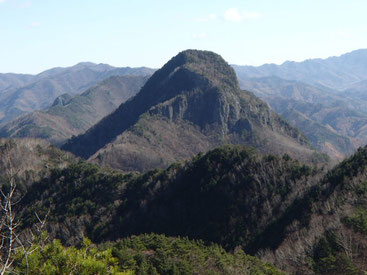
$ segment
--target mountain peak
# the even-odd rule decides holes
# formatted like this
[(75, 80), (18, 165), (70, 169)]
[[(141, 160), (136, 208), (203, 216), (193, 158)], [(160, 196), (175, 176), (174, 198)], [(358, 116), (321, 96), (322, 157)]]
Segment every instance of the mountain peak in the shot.
[(237, 89), (239, 88), (236, 75), (232, 67), (219, 55), (215, 53), (210, 51), (206, 51), (189, 49), (181, 52), (170, 60), (162, 69), (163, 72), (172, 71), (170, 72), (176, 71), (180, 68), (184, 68), (201, 76), (206, 78), (212, 82), (218, 85), (218, 84), (222, 85), (225, 84), (229, 85), (231, 89)]
[(83, 61), (78, 63), (74, 66), (77, 67), (77, 66), (81, 67), (88, 67), (97, 65), (98, 64), (91, 62), (87, 61)]
[(234, 71), (223, 58), (216, 54), (208, 51), (187, 50), (178, 54), (165, 64), (160, 70), (156, 71), (137, 95), (123, 104), (113, 113), (102, 120), (84, 134), (68, 141), (63, 148), (83, 157), (120, 169), (145, 171), (149, 169), (166, 166), (175, 161), (189, 158), (199, 152), (204, 152), (222, 144), (242, 144), (254, 146), (264, 152), (268, 151), (278, 153), (286, 152), (295, 155), (310, 156), (313, 152), (304, 137), (268, 108), (266, 104), (249, 92), (241, 91)]
[(221, 93), (232, 93), (240, 90), (236, 75), (231, 66), (219, 55), (209, 51), (193, 50), (186, 50), (179, 53), (165, 64), (161, 69), (157, 70), (147, 82), (138, 95), (137, 100), (141, 99), (141, 104), (146, 106), (147, 110), (152, 106), (188, 92), (198, 88), (207, 90), (218, 91)]

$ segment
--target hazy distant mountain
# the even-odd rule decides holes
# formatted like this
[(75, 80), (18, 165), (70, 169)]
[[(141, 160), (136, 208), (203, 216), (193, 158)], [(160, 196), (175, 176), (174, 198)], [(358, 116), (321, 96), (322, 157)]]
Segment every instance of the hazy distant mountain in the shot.
[(25, 137), (44, 138), (55, 144), (59, 145), (72, 136), (80, 134), (96, 123), (101, 119), (115, 110), (120, 104), (136, 94), (147, 80), (148, 76), (113, 76), (104, 80), (80, 95), (73, 97), (69, 94), (65, 94), (58, 97), (47, 111), (35, 111), (29, 114), (24, 115), (8, 123), (0, 128), (0, 136), (5, 137)]
[(339, 94), (344, 97), (355, 101), (360, 103), (364, 103), (363, 105), (363, 109), (360, 110), (363, 111), (367, 113), (367, 107), (366, 109), (367, 103), (367, 80), (363, 80), (350, 86), (349, 89), (345, 90)]
[(25, 74), (5, 73), (7, 74), (0, 74), (0, 92), (4, 91), (4, 90), (17, 88), (25, 85), (31, 82), (35, 77), (35, 76), (27, 74), (26, 74)]
[(288, 121), (292, 125), (300, 129), (309, 140), (314, 147), (323, 152), (336, 159), (341, 160), (355, 151), (355, 147), (350, 139), (344, 136), (338, 134), (334, 131), (323, 125), (311, 119), (305, 115), (299, 112), (294, 109), (289, 109), (282, 112), (282, 117)]
[(311, 59), (301, 62), (288, 61), (280, 65), (270, 64), (266, 64), (258, 67), (250, 66), (241, 66), (233, 65), (240, 79), (241, 77), (253, 77), (276, 76), (280, 77), (284, 79), (301, 81), (310, 84), (318, 86), (319, 85), (325, 86), (337, 90), (343, 90), (349, 88), (354, 84), (367, 79), (367, 49), (361, 49), (336, 57), (332, 57), (325, 59)]
[(363, 102), (347, 98), (327, 88), (317, 88), (313, 86), (296, 81), (290, 81), (272, 76), (273, 77), (251, 78), (243, 78), (239, 80), (242, 88), (252, 91), (258, 96), (266, 101), (275, 111), (281, 115), (294, 126), (300, 129), (307, 137), (311, 142), (314, 147), (334, 158), (341, 159), (353, 153), (356, 148), (361, 145), (367, 144), (367, 137), (363, 131), (363, 120), (367, 119), (367, 115), (354, 110), (357, 108), (363, 108)]
[[(0, 92), (0, 123), (4, 123), (9, 121), (22, 114), (31, 112), (35, 110), (40, 110), (50, 107), (56, 97), (65, 93), (75, 95), (79, 94), (102, 80), (115, 75), (149, 75), (155, 70), (143, 67), (141, 68), (117, 68), (104, 64), (84, 63), (80, 63), (72, 67), (64, 68), (57, 68), (51, 69), (34, 76), (28, 76), (14, 75), (7, 85), (4, 80), (3, 86), (9, 85)], [(0, 75), (0, 79), (5, 75)], [(6, 74), (8, 80), (10, 76)]]
[(310, 160), (315, 153), (311, 148), (308, 142), (297, 129), (292, 127), (269, 108), (266, 104), (251, 93), (240, 90), (236, 76), (232, 68), (219, 56), (210, 52), (189, 50), (181, 53), (174, 57), (161, 69), (155, 72), (138, 94), (85, 133), (69, 141), (63, 148), (76, 154), (100, 163), (127, 170), (145, 170), (158, 167), (164, 167), (177, 160), (188, 158), (197, 153), (209, 150), (221, 144), (230, 143), (251, 145), (263, 152), (287, 153)]
[(282, 78), (275, 76), (269, 76), (267, 77), (255, 77), (251, 78), (239, 77), (239, 83), (242, 88), (255, 92), (258, 96), (265, 99), (274, 98), (279, 98), (286, 99), (308, 103), (317, 104), (321, 103), (329, 107), (342, 106), (346, 107), (353, 102), (346, 102), (344, 98), (338, 95), (335, 90), (323, 87), (317, 87), (298, 81), (282, 79)]

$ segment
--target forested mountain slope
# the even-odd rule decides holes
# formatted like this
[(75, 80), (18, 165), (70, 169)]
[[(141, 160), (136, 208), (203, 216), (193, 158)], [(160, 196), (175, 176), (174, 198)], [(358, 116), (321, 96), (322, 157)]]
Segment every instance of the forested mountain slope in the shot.
[(153, 232), (184, 236), (218, 243), (232, 249), (239, 245), (245, 247), (255, 240), (267, 226), (283, 214), (285, 210), (299, 196), (303, 194), (312, 186), (316, 184), (323, 172), (317, 168), (302, 164), (286, 155), (279, 157), (271, 155), (261, 156), (252, 149), (239, 146), (225, 146), (195, 157), (192, 161), (185, 163), (177, 163), (164, 170), (155, 170), (142, 174), (123, 174), (83, 162), (74, 164), (64, 169), (53, 170), (51, 175), (34, 184), (21, 203), (30, 207), (24, 208), (25, 225), (31, 225), (34, 221), (31, 213), (35, 211), (42, 214), (50, 211), (49, 228), (53, 235), (72, 245), (86, 235), (98, 242), (117, 239), (121, 237), (136, 234)]
[(48, 229), (51, 235), (59, 238), (68, 245), (77, 243), (87, 236), (97, 243), (137, 234), (156, 232), (172, 236), (187, 236), (193, 239), (201, 239), (208, 243), (219, 243), (229, 250), (241, 247), (247, 252), (275, 265), (291, 274), (360, 274), (367, 266), (365, 251), (367, 247), (366, 212), (367, 148), (362, 148), (354, 155), (329, 171), (299, 163), (288, 156), (259, 155), (253, 149), (236, 146), (225, 146), (196, 157), (189, 162), (175, 164), (164, 170), (155, 170), (142, 174), (133, 173), (123, 174), (83, 162), (77, 163), (63, 169), (54, 169), (49, 176), (33, 184), (22, 201), (24, 227), (31, 226), (36, 220), (31, 214), (36, 211), (42, 215), (49, 213)]

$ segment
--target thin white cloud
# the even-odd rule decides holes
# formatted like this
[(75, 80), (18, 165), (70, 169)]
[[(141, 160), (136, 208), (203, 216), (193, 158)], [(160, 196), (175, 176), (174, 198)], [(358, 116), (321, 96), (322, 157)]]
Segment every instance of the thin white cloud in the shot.
[(8, 0), (0, 0), (0, 3), (3, 3), (7, 1)]
[(204, 17), (197, 18), (196, 21), (199, 22), (205, 22), (216, 21), (219, 19), (231, 22), (241, 22), (246, 21), (255, 20), (261, 17), (260, 13), (251, 11), (242, 10), (242, 11), (237, 8), (228, 8), (222, 15), (218, 16), (217, 14), (213, 13), (208, 15)]
[(252, 20), (257, 19), (261, 17), (260, 13), (256, 12), (248, 11), (243, 11), (242, 13), (244, 21), (245, 20)]
[(226, 10), (223, 17), (224, 17), (224, 19), (228, 21), (239, 22), (243, 20), (242, 16), (238, 9), (234, 8), (229, 8), (231, 9)]
[(30, 23), (29, 27), (32, 28), (36, 28), (41, 26), (41, 23), (37, 21)]
[(201, 33), (194, 34), (193, 37), (194, 39), (198, 40), (202, 40), (207, 38), (208, 36), (209, 35), (205, 32), (201, 32)]
[(240, 11), (239, 9), (235, 8), (231, 8), (227, 10), (226, 10), (223, 16), (223, 17), (226, 21), (235, 22), (240, 22), (250, 20), (254, 20), (259, 18), (260, 16), (260, 14), (256, 12), (246, 11)]
[(202, 17), (197, 19), (198, 22), (204, 22), (215, 21), (217, 19), (217, 15), (213, 13), (211, 14), (207, 15), (209, 16)]

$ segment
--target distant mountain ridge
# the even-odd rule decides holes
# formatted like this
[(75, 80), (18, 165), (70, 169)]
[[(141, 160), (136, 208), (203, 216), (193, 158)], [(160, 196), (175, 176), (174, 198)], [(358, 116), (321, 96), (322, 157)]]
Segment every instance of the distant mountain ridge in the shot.
[[(267, 64), (258, 67), (233, 65), (240, 83), (240, 87), (250, 91), (266, 101), (277, 112), (306, 134), (313, 146), (335, 158), (340, 159), (351, 154), (359, 146), (367, 144), (367, 98), (364, 94), (366, 90), (365, 67), (366, 50), (358, 50), (338, 57), (333, 57), (325, 59), (312, 59), (301, 62), (286, 62), (281, 65)], [(50, 96), (47, 91), (42, 98), (36, 95), (36, 90), (47, 90), (53, 92), (60, 90), (69, 91), (69, 95), (73, 95), (71, 86), (69, 76), (75, 74), (79, 77), (81, 72), (91, 75), (90, 71), (97, 72), (97, 83), (99, 77), (103, 78), (109, 74), (150, 74), (155, 70), (143, 67), (139, 68), (115, 68), (106, 64), (96, 64), (89, 62), (82, 62), (72, 67), (51, 69), (34, 76), (30, 75), (0, 74), (0, 89), (3, 83), (9, 85), (0, 95), (0, 123), (3, 127), (15, 129), (19, 120), (8, 123), (12, 119), (24, 113), (28, 113), (34, 110), (43, 110), (49, 108), (56, 97), (56, 93)], [(310, 74), (317, 74), (324, 81), (328, 82), (333, 88), (327, 87), (322, 84), (312, 81), (308, 84)], [(348, 81), (348, 89), (341, 91), (338, 82), (342, 79), (349, 79), (354, 73), (359, 80)], [(38, 120), (35, 125), (52, 122), (51, 118), (40, 119), (33, 114), (33, 121)], [(72, 133), (79, 134), (78, 130), (70, 132), (55, 143), (59, 144)], [(37, 131), (30, 136), (47, 137), (50, 133), (41, 133)], [(13, 136), (15, 131), (3, 131), (3, 136)], [(60, 130), (65, 122), (60, 120), (57, 124)], [(326, 73), (317, 73), (315, 66)], [(25, 136), (31, 132), (28, 131), (20, 133)], [(34, 87), (28, 83), (36, 81)], [(17, 87), (24, 86), (15, 90), (9, 87)], [(84, 75), (78, 81), (83, 82)], [(25, 123), (24, 116), (22, 121), (23, 127)], [(93, 120), (89, 127), (97, 121)], [(77, 89), (83, 90), (83, 85)], [(33, 124), (32, 119), (27, 122)], [(336, 84), (339, 90), (334, 89)]]
[(37, 75), (0, 74), (0, 124), (5, 123), (23, 114), (37, 110), (41, 110), (50, 107), (56, 97), (66, 93), (73, 95), (77, 95), (101, 81), (111, 76), (120, 75), (132, 75), (141, 76), (153, 74), (154, 70), (145, 67), (137, 68), (132, 68), (128, 67), (122, 68), (117, 68), (104, 64), (96, 64), (88, 62), (84, 62), (71, 67), (63, 68), (54, 68), (41, 73)]
[[(355, 139), (358, 136), (362, 141), (363, 137), (363, 133), (359, 133), (358, 126), (355, 126), (355, 135), (351, 132), (348, 134), (341, 129), (346, 129), (350, 126), (350, 121), (360, 121), (364, 115), (353, 110), (359, 106), (362, 110), (363, 105), (360, 101), (349, 99), (332, 90), (325, 88), (318, 88), (301, 82), (286, 80), (273, 76), (268, 77), (254, 78), (245, 78), (239, 79), (242, 88), (253, 92), (268, 103), (277, 113), (281, 115), (294, 126), (300, 129), (308, 138), (314, 147), (323, 152), (328, 154), (332, 157), (340, 160), (354, 152), (361, 143)], [(348, 110), (348, 115), (341, 115)], [(336, 115), (332, 116), (333, 112)]]
[(99, 163), (126, 170), (137, 170), (142, 171), (158, 167), (164, 167), (175, 161), (188, 158), (199, 152), (208, 150), (225, 143), (236, 143), (252, 145), (264, 152), (271, 152), (295, 154), (302, 158), (311, 159), (314, 152), (307, 141), (300, 132), (292, 127), (268, 108), (266, 104), (249, 92), (241, 91), (234, 71), (219, 55), (205, 51), (187, 50), (177, 55), (159, 70), (155, 72), (138, 94), (133, 98), (120, 106), (117, 110), (90, 129), (86, 133), (68, 141), (62, 148), (83, 157), (88, 158)]
[(77, 96), (73, 97), (68, 94), (64, 94), (56, 98), (51, 107), (44, 111), (36, 111), (22, 116), (0, 127), (0, 137), (25, 137), (42, 138), (47, 140), (56, 145), (60, 145), (69, 138), (82, 133), (101, 119), (115, 110), (120, 104), (136, 94), (147, 80), (148, 76), (130, 76), (113, 76), (106, 79)]
[(257, 67), (251, 66), (241, 66), (235, 65), (233, 66), (240, 78), (243, 77), (254, 77), (277, 76), (284, 79), (291, 80), (296, 80), (313, 85), (319, 86), (319, 85), (331, 88), (337, 90), (344, 90), (349, 88), (354, 84), (367, 79), (367, 48), (354, 51), (338, 56), (331, 57), (324, 59), (309, 59), (301, 62), (287, 61), (280, 65), (270, 64), (266, 64)]
[(27, 84), (31, 82), (34, 78), (34, 75), (24, 74), (6, 73), (4, 74), (0, 74), (0, 91), (3, 91), (8, 89), (15, 88), (26, 85)]

